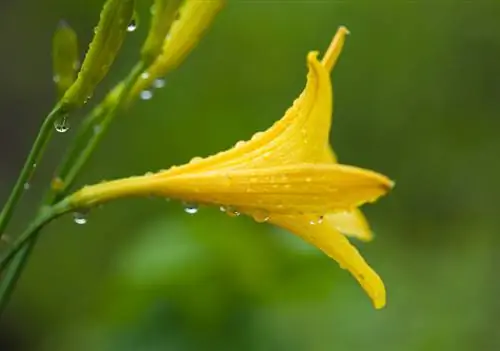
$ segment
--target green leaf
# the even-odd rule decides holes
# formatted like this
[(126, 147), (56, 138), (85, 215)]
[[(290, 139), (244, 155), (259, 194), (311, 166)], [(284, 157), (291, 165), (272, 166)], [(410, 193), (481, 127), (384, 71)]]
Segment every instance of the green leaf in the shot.
[(150, 29), (146, 40), (143, 46), (141, 53), (143, 60), (148, 63), (152, 62), (161, 54), (164, 41), (171, 27), (171, 26), (179, 12), (178, 11), (181, 4), (184, 0), (155, 0), (151, 9), (152, 15)]
[(134, 14), (135, 0), (108, 0), (101, 11), (100, 20), (94, 31), (95, 34), (90, 45), (81, 69), (76, 80), (72, 86), (68, 89), (63, 97), (63, 104), (68, 110), (83, 105), (93, 93), (96, 87), (105, 76), (116, 57), (121, 47), (127, 33), (129, 26)]
[(79, 68), (78, 53), (78, 42), (76, 32), (65, 21), (61, 21), (54, 34), (53, 41), (53, 78), (57, 88), (59, 98), (64, 95), (67, 89), (72, 85), (76, 78), (76, 74)]

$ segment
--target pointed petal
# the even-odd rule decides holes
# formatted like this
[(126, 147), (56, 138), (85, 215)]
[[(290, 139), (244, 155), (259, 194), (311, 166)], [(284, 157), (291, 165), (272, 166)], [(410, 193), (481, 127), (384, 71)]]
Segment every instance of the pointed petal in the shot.
[(273, 215), (270, 220), (270, 222), (292, 232), (313, 245), (317, 247), (330, 257), (338, 262), (341, 267), (348, 270), (360, 284), (372, 300), (375, 308), (379, 309), (385, 306), (386, 300), (386, 291), (382, 280), (377, 274), (366, 262), (355, 247), (349, 243), (348, 239), (341, 234), (326, 221), (319, 224), (311, 224), (315, 218), (311, 216)]
[(261, 169), (239, 170), (223, 170), (170, 176), (169, 171), (162, 172), (153, 176), (156, 180), (154, 191), (168, 197), (177, 198), (187, 201), (214, 204), (229, 205), (249, 211), (253, 209), (267, 211), (271, 213), (311, 213), (323, 215), (330, 212), (350, 210), (364, 203), (373, 201), (388, 191), (392, 187), (392, 182), (384, 176), (374, 172), (350, 166), (329, 164), (300, 164)]
[(365, 217), (359, 209), (354, 209), (356, 210), (328, 214), (324, 217), (324, 221), (329, 223), (340, 232), (345, 235), (353, 237), (366, 242), (373, 240), (373, 234)]
[(285, 116), (264, 132), (257, 133), (248, 141), (239, 143), (234, 147), (226, 151), (217, 154), (177, 168), (175, 173), (188, 172), (200, 172), (223, 168), (261, 168), (305, 162), (309, 163), (322, 162), (329, 147), (329, 136), (332, 106), (332, 96), (331, 84), (328, 72), (317, 59), (318, 52), (310, 52), (307, 57), (307, 61), (309, 69), (306, 86), (303, 92), (285, 114)]
[(335, 65), (338, 59), (343, 48), (346, 36), (349, 34), (349, 30), (345, 27), (341, 26), (336, 33), (328, 49), (321, 62), (324, 67), (330, 72), (331, 72)]

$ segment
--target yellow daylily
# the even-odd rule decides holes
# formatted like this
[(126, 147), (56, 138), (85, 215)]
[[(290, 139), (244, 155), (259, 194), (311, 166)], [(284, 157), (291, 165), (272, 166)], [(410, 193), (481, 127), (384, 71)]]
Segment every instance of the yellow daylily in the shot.
[(153, 174), (122, 179), (86, 187), (73, 195), (70, 199), (75, 207), (87, 207), (116, 198), (130, 196), (156, 195), (179, 199), (188, 203), (198, 203), (223, 206), (232, 213), (242, 213), (253, 217), (260, 222), (269, 222), (289, 230), (322, 250), (353, 275), (371, 298), (376, 309), (385, 306), (385, 289), (382, 281), (364, 260), (356, 249), (341, 232), (366, 240), (372, 239), (367, 222), (357, 207), (367, 202), (372, 202), (392, 188), (393, 184), (387, 177), (369, 170), (338, 164), (329, 143), (332, 109), (332, 89), (329, 75), (339, 57), (347, 32), (346, 28), (340, 27), (321, 63), (317, 58), (318, 52), (311, 52), (307, 55), (308, 73), (305, 89), (284, 116), (266, 131), (255, 134), (248, 142), (240, 141), (231, 149), (206, 158), (195, 158), (190, 163)]

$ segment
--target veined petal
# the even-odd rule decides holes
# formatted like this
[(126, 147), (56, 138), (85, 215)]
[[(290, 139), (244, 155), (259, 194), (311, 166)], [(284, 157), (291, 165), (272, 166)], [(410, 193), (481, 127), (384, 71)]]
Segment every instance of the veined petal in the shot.
[(341, 267), (348, 270), (359, 283), (370, 297), (376, 309), (384, 308), (386, 301), (386, 291), (382, 280), (377, 274), (366, 262), (355, 247), (327, 221), (315, 224), (311, 224), (311, 220), (315, 220), (314, 216), (301, 215), (303, 216), (281, 215), (274, 215), (270, 218), (270, 222), (292, 232), (317, 247), (330, 257), (337, 261)]
[(254, 135), (251, 140), (239, 143), (231, 149), (186, 165), (178, 168), (176, 172), (198, 172), (212, 170), (220, 168), (262, 168), (303, 162), (312, 163), (321, 163), (325, 159), (329, 144), (329, 137), (332, 109), (332, 91), (329, 72), (317, 59), (318, 52), (310, 52), (307, 57), (308, 69), (307, 81), (305, 89), (285, 114), (286, 115), (267, 130)]
[(317, 164), (300, 164), (270, 168), (243, 170), (224, 170), (195, 173), (187, 173), (171, 176), (168, 170), (160, 173), (122, 179), (85, 187), (71, 197), (76, 207), (83, 207), (108, 201), (113, 198), (130, 196), (157, 195), (193, 202), (233, 206), (251, 215), (253, 211), (266, 211), (270, 213), (297, 214), (314, 214), (323, 215), (330, 212), (350, 210), (364, 203), (374, 201), (390, 189), (393, 183), (384, 176), (374, 172), (350, 166)]
[(280, 166), (268, 168), (235, 170), (233, 169), (181, 174), (174, 176), (170, 176), (168, 171), (155, 175), (158, 179), (155, 191), (169, 197), (203, 203), (229, 205), (239, 208), (244, 212), (249, 212), (253, 209), (258, 210), (264, 210), (270, 213), (312, 213), (321, 215), (335, 211), (350, 210), (364, 203), (374, 201), (380, 196), (386, 193), (392, 186), (392, 182), (386, 177), (374, 172), (350, 166), (329, 164), (299, 164), (287, 166)]

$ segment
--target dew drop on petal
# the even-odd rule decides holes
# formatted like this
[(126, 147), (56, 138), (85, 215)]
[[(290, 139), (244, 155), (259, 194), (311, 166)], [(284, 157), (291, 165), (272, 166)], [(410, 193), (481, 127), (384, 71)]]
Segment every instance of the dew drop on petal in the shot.
[(87, 217), (85, 213), (79, 212), (75, 212), (73, 215), (73, 219), (76, 224), (83, 225), (87, 223)]
[(256, 210), (252, 215), (252, 216), (256, 222), (260, 223), (264, 223), (270, 220), (270, 215), (267, 211), (263, 210)]
[(318, 225), (322, 223), (324, 218), (324, 216), (319, 216), (318, 218), (314, 219), (313, 218), (310, 222), (311, 225)]
[(184, 211), (189, 214), (192, 215), (197, 214), (199, 210), (199, 206), (197, 204), (193, 203), (185, 203), (183, 204), (184, 208)]
[(140, 98), (143, 100), (148, 100), (152, 99), (153, 95), (153, 93), (149, 90), (143, 90), (140, 94)]
[(225, 212), (228, 216), (232, 217), (236, 217), (240, 216), (241, 213), (238, 210), (231, 206), (227, 206), (226, 208), (225, 206)]
[(199, 157), (195, 157), (191, 159), (189, 163), (192, 164), (197, 163), (203, 160), (203, 158)]

